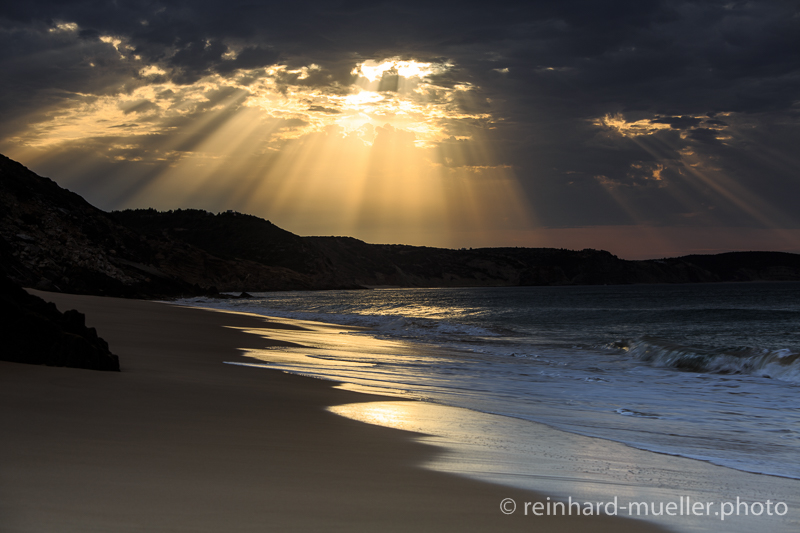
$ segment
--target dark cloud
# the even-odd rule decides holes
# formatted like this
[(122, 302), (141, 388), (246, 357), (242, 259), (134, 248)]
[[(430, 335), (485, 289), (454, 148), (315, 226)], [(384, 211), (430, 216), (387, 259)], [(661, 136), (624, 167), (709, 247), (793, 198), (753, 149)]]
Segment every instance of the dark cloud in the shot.
[(719, 137), (719, 132), (716, 130), (705, 128), (694, 128), (689, 134), (690, 138), (699, 142), (704, 143), (715, 144), (719, 144), (718, 135)]
[(703, 121), (703, 118), (684, 116), (679, 117), (659, 117), (651, 121), (654, 123), (668, 124), (675, 129), (685, 129), (697, 126)]
[(100, 36), (100, 31), (93, 29), (81, 29), (78, 34), (81, 39), (92, 40), (98, 40)]
[(258, 46), (246, 47), (236, 55), (235, 60), (225, 61), (221, 64), (217, 65), (218, 72), (229, 72), (238, 69), (251, 69), (269, 66), (275, 64), (279, 58), (279, 53), (269, 48)]
[[(100, 2), (76, 1), (6, 2), (0, 10), (0, 112), (5, 117), (0, 133), (4, 139), (43, 117), (43, 111), (71, 105), (72, 100), (128, 92), (149, 79), (139, 73), (142, 64), (159, 65), (161, 78), (188, 85), (209, 74), (232, 76), (240, 69), (259, 69), (281, 62), (289, 69), (277, 79), (278, 87), (317, 87), (340, 92), (353, 81), (352, 70), (359, 61), (392, 57), (452, 63), (453, 68), (434, 77), (441, 88), (469, 82), (475, 89), (457, 103), (463, 112), (491, 114), (493, 122), (485, 140), (497, 163), (513, 166), (540, 219), (551, 225), (630, 223), (638, 215), (667, 223), (709, 207), (727, 223), (757, 223), (736, 209), (716, 176), (724, 174), (784, 215), (784, 223), (800, 227), (800, 220), (779, 190), (797, 191), (798, 160), (791, 141), (799, 138), (800, 53), (800, 12), (795, 2), (756, 2), (656, 0), (497, 2), (411, 2), (317, 1), (272, 3), (173, 0)], [(179, 145), (179, 150), (192, 150), (226, 114), (221, 114)], [(233, 114), (244, 94), (209, 95), (208, 109), (224, 102)], [(629, 124), (642, 123), (637, 134), (597, 122), (607, 115)], [(153, 102), (136, 102), (123, 110), (133, 116), (155, 110)], [(389, 72), (380, 81), (381, 91), (397, 91), (398, 78)], [(686, 157), (707, 161), (707, 176), (701, 179)], [(457, 140), (442, 143), (441, 154), (460, 149)], [(118, 48), (100, 39), (105, 35), (123, 40)], [(386, 130), (380, 142), (404, 135)], [(308, 110), (329, 113), (337, 111), (309, 104)], [(299, 74), (298, 69), (314, 64), (319, 68)]]
[(311, 111), (321, 112), (331, 114), (339, 114), (342, 112), (341, 111), (337, 109), (325, 108), (326, 107), (312, 105), (308, 108), (310, 112)]
[[(291, 66), (313, 62), (331, 68), (343, 61), (353, 64), (359, 57), (375, 57), (380, 54), (454, 58), (470, 75), (483, 77), (496, 66), (508, 67), (510, 79), (534, 84), (546, 93), (554, 92), (583, 107), (613, 103), (629, 109), (656, 108), (665, 114), (696, 114), (695, 109), (729, 111), (753, 111), (791, 106), (800, 82), (792, 75), (799, 67), (800, 29), (795, 6), (788, 3), (755, 3), (650, 1), (497, 3), (487, 10), (484, 4), (411, 2), (402, 5), (340, 2), (312, 2), (270, 5), (247, 2), (33, 2), (2, 8), (6, 27), (25, 28), (62, 21), (77, 23), (84, 38), (107, 34), (125, 36), (138, 54), (150, 61), (164, 61), (176, 67), (176, 79), (189, 82), (211, 71), (229, 72), (237, 68), (257, 68), (283, 59)], [(229, 43), (241, 46), (235, 61), (221, 59)]]
[(151, 102), (146, 100), (135, 102), (124, 107), (124, 114), (139, 113), (144, 113), (150, 111), (158, 110), (159, 109), (157, 105)]
[(222, 56), (228, 49), (221, 41), (215, 40), (213, 41), (195, 41), (187, 43), (183, 46), (170, 58), (169, 63), (179, 69), (183, 74), (178, 76), (177, 82), (181, 83), (192, 83), (213, 70), (216, 65), (222, 61)]

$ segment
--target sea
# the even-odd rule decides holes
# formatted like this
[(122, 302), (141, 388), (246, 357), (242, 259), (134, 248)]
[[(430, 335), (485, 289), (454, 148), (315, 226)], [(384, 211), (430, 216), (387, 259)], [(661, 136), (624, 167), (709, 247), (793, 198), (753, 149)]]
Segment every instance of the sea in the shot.
[[(344, 383), (345, 387), (424, 401), (439, 406), (463, 409), (491, 418), (492, 445), (507, 448), (539, 439), (526, 433), (533, 424), (626, 449), (701, 462), (770, 479), (800, 480), (800, 283), (786, 282), (698, 284), (487, 288), (383, 289), (343, 291), (253, 293), (251, 298), (224, 299), (196, 298), (181, 300), (179, 304), (345, 326), (331, 331), (330, 339), (286, 358), (287, 349), (264, 350), (252, 364)], [(680, 473), (672, 472), (675, 487), (681, 487)], [(498, 465), (483, 470), (498, 472)]]

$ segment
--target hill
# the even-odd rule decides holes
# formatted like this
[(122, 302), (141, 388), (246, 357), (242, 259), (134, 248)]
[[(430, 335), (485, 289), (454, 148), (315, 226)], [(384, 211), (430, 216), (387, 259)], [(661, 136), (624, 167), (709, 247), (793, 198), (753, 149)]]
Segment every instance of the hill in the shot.
[(349, 237), (300, 237), (258, 217), (230, 211), (216, 214), (194, 209), (160, 212), (149, 208), (105, 213), (75, 194), (0, 155), (0, 269), (16, 283), (45, 290), (130, 297), (158, 297), (205, 294), (220, 291), (251, 291), (345, 289), (381, 286), (418, 287), (568, 285), (779, 280), (800, 280), (800, 255), (774, 252), (741, 252), (708, 256), (699, 255), (648, 261), (627, 261), (601, 250), (586, 249), (578, 251), (548, 248), (488, 248), (460, 250), (401, 245), (371, 244)]
[(274, 290), (312, 288), (309, 280), (294, 272), (249, 261), (227, 261), (182, 241), (144, 235), (120, 225), (108, 214), (91, 205), (78, 195), (60, 187), (53, 181), (36, 175), (23, 166), (0, 155), (0, 269), (18, 284), (50, 291), (130, 297), (153, 297), (200, 294), (247, 284)]
[[(775, 252), (740, 252), (708, 256), (690, 256), (660, 260), (630, 261), (620, 259), (606, 251), (587, 249), (579, 251), (547, 248), (489, 248), (458, 250), (400, 245), (369, 244), (350, 237), (300, 237), (257, 217), (230, 211), (216, 214), (191, 209), (163, 212), (148, 209), (113, 212), (111, 216), (121, 224), (149, 236), (183, 241), (220, 257), (251, 261), (269, 266), (285, 268), (308, 277), (314, 287), (333, 286), (396, 286), (405, 287), (571, 285), (651, 283), (677, 283), (768, 280), (800, 280), (800, 255)], [(260, 290), (249, 285), (245, 290)]]

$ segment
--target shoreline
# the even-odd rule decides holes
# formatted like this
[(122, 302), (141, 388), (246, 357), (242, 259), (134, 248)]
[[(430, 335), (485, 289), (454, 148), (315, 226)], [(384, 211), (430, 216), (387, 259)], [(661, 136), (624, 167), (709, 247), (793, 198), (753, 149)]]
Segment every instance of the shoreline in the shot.
[[(269, 320), (286, 320), (308, 327), (315, 341), (313, 346), (280, 350), (251, 350), (247, 355), (253, 359), (247, 366), (288, 372), (341, 384), (339, 388), (415, 401), (373, 401), (330, 407), (329, 411), (360, 421), (413, 432), (421, 435), (414, 440), (432, 444), (442, 449), (442, 453), (424, 465), (430, 469), (549, 495), (555, 501), (590, 501), (620, 495), (620, 507), (623, 517), (631, 502), (651, 502), (658, 506), (662, 502), (701, 501), (707, 504), (705, 513), (674, 516), (653, 512), (648, 521), (682, 532), (715, 530), (722, 525), (727, 533), (747, 533), (760, 526), (775, 531), (794, 531), (797, 526), (796, 511), (800, 506), (797, 495), (800, 484), (795, 478), (755, 473), (719, 464), (710, 459), (683, 456), (645, 448), (612, 439), (562, 429), (553, 425), (442, 401), (431, 403), (418, 395), (390, 387), (382, 367), (396, 357), (437, 357), (413, 342), (389, 340), (373, 334), (374, 330), (295, 318), (277, 318), (270, 315)], [(724, 502), (738, 501), (739, 496), (757, 506), (762, 502), (779, 501), (786, 506), (783, 516), (736, 516), (723, 524), (714, 524), (713, 518)], [(297, 340), (297, 331), (280, 331), (270, 336), (286, 341)], [(375, 365), (357, 362), (363, 358), (376, 362), (376, 375), (371, 378), (372, 368), (359, 373), (359, 367)], [(344, 335), (354, 328), (367, 335)], [(335, 367), (329, 367), (328, 361), (337, 361)]]
[(291, 329), (302, 333), (302, 326), (236, 313), (221, 313), (164, 303), (35, 292), (63, 310), (77, 308), (120, 357), (122, 371), (118, 374), (0, 362), (2, 409), (0, 420), (8, 435), (0, 444), (4, 460), (0, 469), (0, 530), (12, 532), (53, 531), (263, 531), (270, 528), (292, 531), (346, 530), (385, 531), (464, 531), (535, 529), (546, 531), (660, 531), (646, 522), (603, 516), (576, 517), (504, 515), (498, 506), (508, 496), (520, 502), (544, 501), (544, 495), (425, 469), (423, 463), (434, 460), (443, 451), (419, 441), (420, 434), (363, 423), (332, 414), (327, 408), (337, 405), (386, 401), (398, 398), (340, 390), (337, 384), (278, 372), (261, 372), (223, 361), (252, 363), (241, 351), (283, 344), (241, 331)]

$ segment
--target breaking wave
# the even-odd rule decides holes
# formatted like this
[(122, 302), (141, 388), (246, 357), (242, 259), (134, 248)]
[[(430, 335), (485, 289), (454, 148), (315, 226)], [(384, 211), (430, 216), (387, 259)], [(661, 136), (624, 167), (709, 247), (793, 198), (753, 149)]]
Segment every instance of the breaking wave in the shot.
[(644, 337), (625, 346), (620, 346), (637, 359), (657, 366), (668, 367), (694, 372), (749, 375), (780, 380), (800, 384), (800, 352), (789, 349), (770, 349), (747, 347), (705, 349), (677, 344), (650, 337)]

